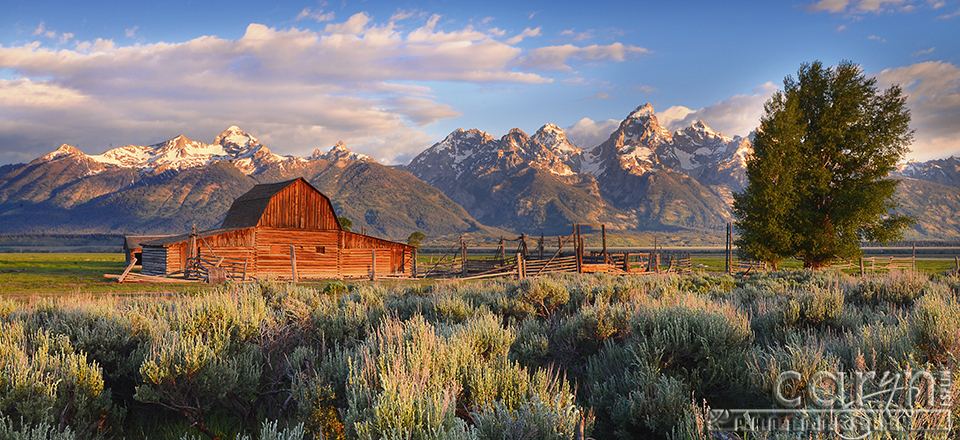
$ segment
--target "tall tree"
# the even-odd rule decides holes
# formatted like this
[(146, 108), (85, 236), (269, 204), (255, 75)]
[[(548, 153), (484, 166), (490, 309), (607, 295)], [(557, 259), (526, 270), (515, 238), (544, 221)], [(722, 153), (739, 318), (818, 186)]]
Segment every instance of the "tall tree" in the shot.
[(837, 259), (855, 258), (861, 254), (859, 245), (862, 240), (886, 243), (901, 237), (903, 229), (913, 223), (913, 219), (893, 212), (899, 204), (894, 196), (898, 182), (888, 175), (908, 151), (914, 132), (909, 128), (910, 112), (905, 106), (906, 98), (898, 85), (878, 92), (875, 79), (866, 77), (858, 65), (845, 61), (832, 68), (824, 68), (820, 62), (802, 65), (796, 78), (786, 77), (782, 91), (778, 91), (765, 105), (760, 127), (754, 141), (754, 152), (747, 162), (748, 185), (743, 192), (734, 195), (733, 210), (740, 235), (735, 243), (744, 257), (776, 263), (790, 256), (802, 259), (805, 267), (820, 268)]

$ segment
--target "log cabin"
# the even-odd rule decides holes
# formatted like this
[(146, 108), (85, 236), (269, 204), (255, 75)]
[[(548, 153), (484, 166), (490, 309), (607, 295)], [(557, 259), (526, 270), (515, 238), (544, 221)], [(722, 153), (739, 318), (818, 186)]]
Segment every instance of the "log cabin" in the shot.
[(347, 231), (341, 227), (330, 199), (303, 178), (288, 181), (257, 185), (234, 201), (219, 228), (142, 242), (142, 274), (165, 277), (183, 272), (201, 256), (206, 261), (228, 261), (245, 263), (242, 278), (317, 279), (337, 279), (382, 276), (414, 276), (415, 248), (405, 244)]

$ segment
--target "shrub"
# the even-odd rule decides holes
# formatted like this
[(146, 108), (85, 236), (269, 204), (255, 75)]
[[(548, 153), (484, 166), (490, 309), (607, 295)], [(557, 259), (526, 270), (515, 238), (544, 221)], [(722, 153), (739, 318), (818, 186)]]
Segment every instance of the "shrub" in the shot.
[(9, 418), (4, 416), (0, 418), (0, 439), (7, 440), (74, 440), (78, 437), (67, 427), (61, 431), (54, 426), (47, 423), (42, 423), (35, 425), (29, 425), (17, 427)]
[(62, 427), (71, 427), (83, 436), (91, 436), (116, 427), (123, 413), (112, 405), (109, 390), (105, 390), (101, 370), (95, 363), (88, 362), (85, 353), (76, 353), (66, 336), (53, 335), (43, 329), (27, 334), (23, 322), (0, 323), (0, 412), (7, 416), (20, 419), (23, 432), (47, 424), (55, 424)]
[[(43, 327), (52, 334), (65, 335), (76, 350), (86, 353), (90, 359), (97, 362), (103, 369), (106, 380), (114, 386), (122, 385), (132, 387), (134, 382), (127, 380), (135, 374), (142, 360), (132, 356), (138, 347), (150, 339), (150, 327), (141, 314), (131, 307), (113, 300), (108, 299), (95, 301), (87, 299), (68, 302), (58, 309), (56, 314), (48, 317)], [(132, 388), (128, 393), (132, 395)]]
[[(466, 421), (471, 420), (471, 411), (477, 412), (487, 408), (504, 408), (511, 411), (521, 411), (538, 397), (544, 403), (559, 397), (561, 402), (573, 402), (574, 398), (565, 380), (542, 370), (532, 374), (506, 356), (515, 337), (511, 328), (501, 328), (497, 317), (487, 312), (467, 319), (464, 323), (451, 326), (428, 324), (420, 314), (405, 322), (392, 318), (385, 320), (350, 360), (350, 370), (347, 389), (347, 408), (342, 412), (348, 436), (363, 438), (393, 437), (399, 435), (415, 439), (468, 435)], [(557, 404), (550, 408), (567, 411), (568, 407)], [(509, 414), (501, 411), (489, 417)]]
[(521, 365), (530, 368), (542, 366), (548, 362), (550, 353), (548, 332), (549, 328), (549, 324), (533, 319), (526, 319), (519, 324), (516, 331), (516, 337), (509, 351), (510, 359), (517, 361)]
[(956, 364), (956, 358), (960, 350), (960, 301), (949, 294), (941, 293), (926, 295), (920, 298), (911, 317), (914, 337), (919, 348), (930, 362), (940, 365), (951, 363)]
[(195, 427), (212, 438), (214, 434), (205, 424), (204, 416), (214, 404), (243, 408), (243, 402), (251, 401), (257, 388), (262, 369), (262, 357), (259, 347), (253, 344), (230, 346), (218, 345), (222, 337), (186, 334), (171, 332), (153, 341), (146, 354), (144, 362), (140, 369), (143, 383), (138, 387), (134, 397), (141, 402), (158, 404), (182, 415)]
[(770, 403), (774, 401), (774, 388), (781, 373), (788, 371), (794, 371), (800, 373), (801, 381), (788, 381), (780, 391), (781, 395), (788, 399), (802, 396), (808, 385), (806, 380), (814, 376), (815, 372), (826, 371), (830, 372), (843, 371), (840, 359), (828, 349), (828, 343), (811, 332), (790, 332), (782, 345), (772, 345), (754, 349), (752, 366), (753, 372), (752, 377), (759, 378), (754, 384), (756, 394), (765, 397)]
[(215, 404), (229, 409), (245, 420), (251, 413), (254, 393), (258, 390), (263, 369), (263, 357), (260, 346), (253, 343), (267, 316), (265, 299), (257, 293), (244, 289), (235, 289), (229, 292), (214, 293), (161, 305), (162, 312), (154, 316), (152, 341), (140, 349), (143, 362), (139, 369), (142, 383), (136, 390), (134, 398), (142, 402), (159, 404), (184, 416), (199, 430), (212, 438), (216, 435), (205, 425), (204, 416)]
[(316, 333), (316, 337), (334, 344), (354, 344), (365, 339), (371, 325), (369, 313), (366, 304), (355, 297), (347, 296), (343, 297), (325, 297), (319, 301), (311, 316), (312, 326)]
[(348, 406), (342, 414), (348, 436), (366, 439), (403, 435), (413, 439), (425, 439), (465, 431), (465, 422), (456, 418), (456, 406), (461, 387), (457, 380), (458, 370), (466, 351), (445, 342), (419, 314), (406, 323), (392, 318), (384, 321), (359, 349), (357, 356), (351, 359), (347, 390)]
[(289, 370), (295, 372), (291, 383), (292, 395), (295, 399), (300, 418), (305, 424), (305, 429), (317, 437), (332, 440), (341, 440), (345, 437), (344, 426), (337, 408), (346, 406), (346, 385), (350, 371), (351, 356), (355, 354), (353, 350), (337, 347), (318, 353), (306, 347), (301, 346), (294, 350), (286, 359)]
[(890, 303), (900, 305), (911, 305), (915, 300), (929, 291), (933, 286), (927, 276), (916, 271), (892, 271), (885, 274), (868, 276), (862, 279), (855, 289), (850, 289), (851, 300), (872, 304)]
[(745, 314), (729, 303), (715, 303), (705, 298), (691, 295), (684, 295), (671, 300), (663, 300), (648, 308), (638, 310), (631, 322), (631, 329), (641, 343), (637, 345), (637, 351), (644, 356), (646, 361), (668, 374), (681, 378), (704, 397), (716, 396), (739, 387), (738, 382), (743, 379), (743, 357), (753, 340), (750, 323)]
[(808, 288), (795, 293), (783, 304), (782, 319), (782, 326), (786, 328), (800, 326), (822, 327), (836, 325), (839, 321), (843, 307), (844, 295), (837, 286), (821, 287), (816, 285), (812, 285)]
[[(264, 421), (259, 434), (255, 439), (262, 440), (302, 440), (307, 433), (302, 423), (291, 428), (280, 428), (277, 421)], [(237, 434), (235, 440), (253, 440), (252, 436), (245, 434)], [(185, 435), (181, 436), (181, 440), (201, 440), (193, 435)]]
[(544, 318), (551, 315), (560, 307), (567, 303), (570, 298), (569, 292), (564, 284), (550, 277), (538, 277), (534, 278), (527, 278), (518, 282), (516, 293), (517, 299), (523, 303), (533, 308), (537, 316)]
[(633, 346), (626, 347), (614, 345), (607, 348), (588, 362), (586, 378), (590, 385), (588, 403), (597, 411), (597, 429), (600, 436), (625, 439), (654, 437), (670, 431), (689, 408), (691, 390), (683, 381), (661, 373), (655, 365), (647, 362), (646, 354), (638, 354)]
[(474, 431), (477, 438), (486, 440), (515, 439), (546, 440), (584, 438), (588, 419), (583, 416), (569, 394), (557, 394), (547, 401), (542, 400), (538, 395), (534, 394), (529, 402), (525, 402), (515, 409), (499, 401), (484, 406), (482, 410), (471, 415), (475, 423)]

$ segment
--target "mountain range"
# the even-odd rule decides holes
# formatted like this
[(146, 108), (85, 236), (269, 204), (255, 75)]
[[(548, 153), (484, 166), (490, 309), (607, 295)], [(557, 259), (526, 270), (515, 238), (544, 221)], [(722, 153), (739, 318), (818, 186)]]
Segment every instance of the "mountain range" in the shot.
[[(317, 149), (309, 157), (279, 156), (237, 126), (229, 127), (208, 144), (180, 136), (149, 146), (128, 145), (90, 156), (67, 144), (29, 163), (0, 166), (0, 233), (180, 233), (194, 225), (201, 229), (218, 227), (233, 200), (256, 184), (303, 177), (331, 198), (339, 215), (350, 218), (355, 229), (398, 241), (418, 230), (433, 238), (469, 233), (494, 235), (517, 232), (552, 235), (569, 234), (572, 223), (603, 223), (610, 229), (636, 235), (640, 231), (707, 236), (719, 243), (724, 225), (732, 219), (730, 207), (734, 195), (746, 185), (745, 159), (752, 152), (750, 137), (728, 137), (711, 129), (703, 120), (673, 132), (661, 126), (651, 105), (646, 104), (629, 113), (604, 142), (586, 149), (571, 143), (558, 125), (545, 124), (531, 136), (516, 128), (498, 139), (478, 129), (458, 129), (417, 155), (409, 164), (385, 167), (366, 155), (353, 152), (342, 142), (325, 151)], [(908, 162), (898, 167), (900, 209), (918, 219), (917, 225), (905, 235), (909, 239), (955, 240), (960, 237), (960, 224), (955, 219), (960, 211), (960, 159), (952, 158), (923, 162)]]

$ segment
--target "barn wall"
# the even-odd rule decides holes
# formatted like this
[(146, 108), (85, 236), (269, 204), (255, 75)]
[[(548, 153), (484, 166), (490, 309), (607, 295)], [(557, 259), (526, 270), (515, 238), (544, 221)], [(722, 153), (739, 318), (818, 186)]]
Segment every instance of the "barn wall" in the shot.
[[(370, 276), (373, 272), (374, 250), (376, 254), (376, 274), (402, 273), (412, 274), (412, 249), (401, 244), (341, 231), (311, 231), (269, 228), (258, 228), (256, 236), (256, 258), (257, 264), (255, 275), (261, 278), (272, 276), (282, 278), (291, 278), (293, 271), (291, 262), (290, 245), (294, 246), (298, 277), (307, 279), (357, 277)], [(342, 242), (349, 242), (353, 249), (342, 249)]]
[(272, 197), (257, 226), (275, 228), (290, 228), (314, 230), (339, 230), (338, 222), (329, 199), (309, 186), (305, 181), (296, 181)]
[(339, 278), (338, 237), (338, 231), (310, 231), (268, 228), (259, 228), (256, 235), (257, 271), (257, 276), (261, 278), (272, 276), (286, 278), (292, 277), (292, 270), (290, 246), (294, 246), (298, 276), (302, 278)]
[(144, 275), (159, 276), (164, 276), (168, 273), (166, 271), (167, 263), (167, 257), (168, 253), (166, 248), (162, 246), (144, 246), (142, 253), (142, 272)]

